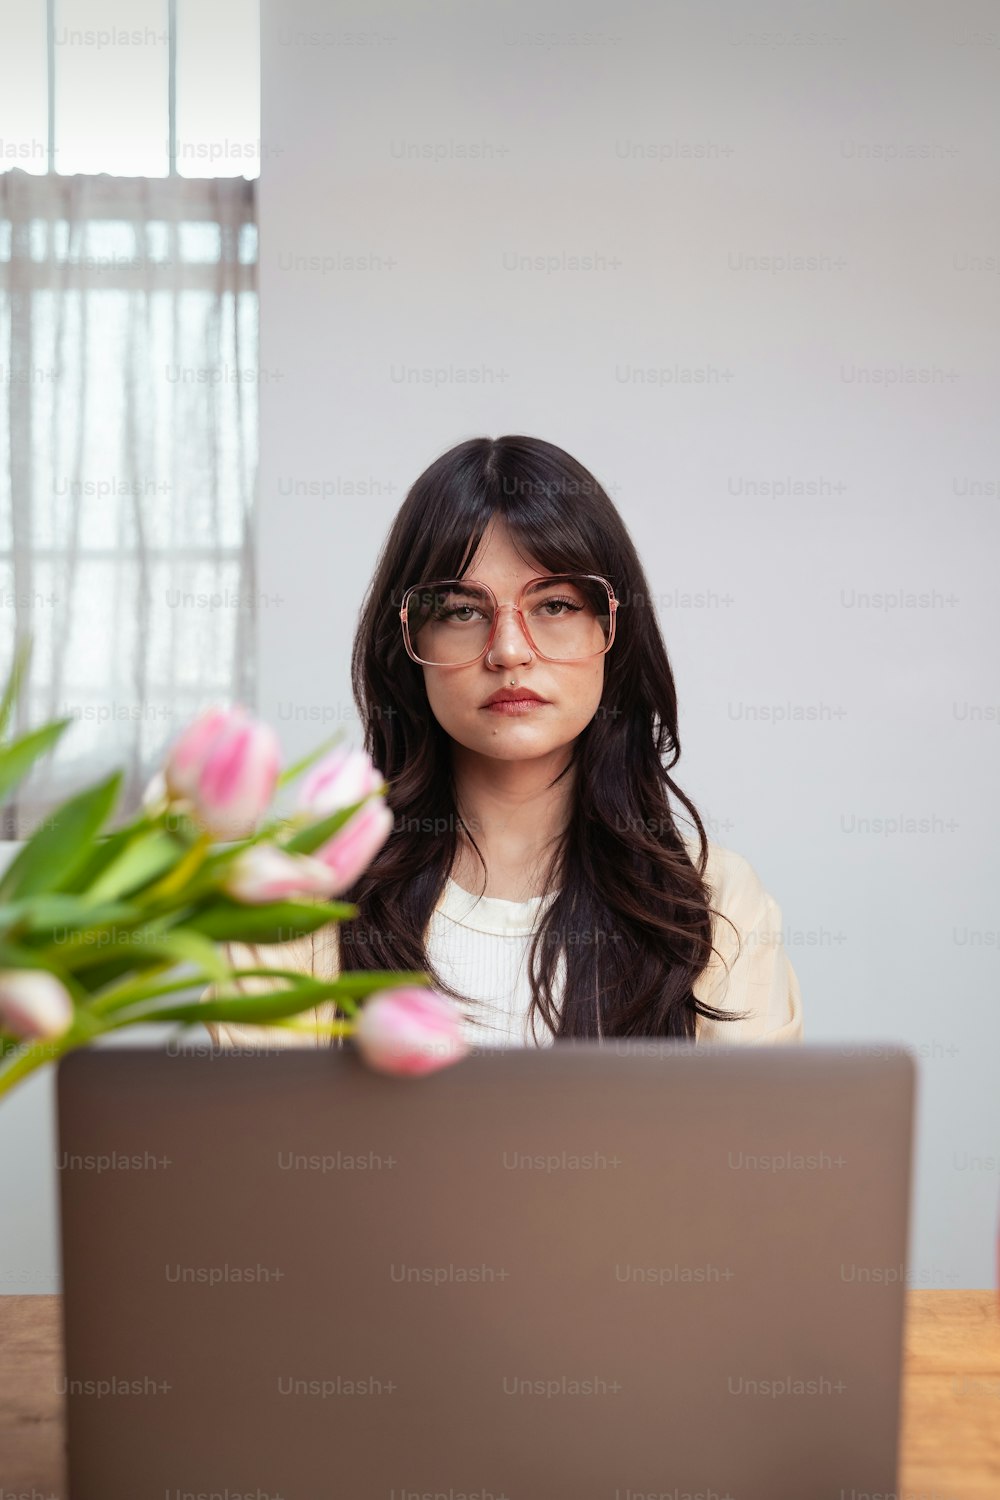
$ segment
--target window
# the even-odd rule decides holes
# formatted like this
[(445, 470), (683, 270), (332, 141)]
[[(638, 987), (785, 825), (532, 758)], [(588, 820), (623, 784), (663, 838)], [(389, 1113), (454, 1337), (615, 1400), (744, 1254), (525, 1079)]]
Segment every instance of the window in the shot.
[(17, 166), (32, 174), (106, 173), (117, 176), (258, 177), (260, 165), (259, 118), (259, 3), (248, 0), (52, 0), (25, 0), (5, 14), (0, 62), (0, 170)]
[(134, 809), (166, 742), (208, 701), (253, 700), (255, 607), (252, 533), (257, 464), (257, 7), (156, 0), (56, 0), (20, 8), (9, 23), (0, 75), (0, 664), (5, 672), (18, 638), (32, 636), (32, 661), (17, 725), (21, 731), (58, 715), (74, 719), (54, 753), (37, 766), (4, 814), (1, 838), (23, 838), (71, 791), (118, 764), (127, 771), (116, 819)]

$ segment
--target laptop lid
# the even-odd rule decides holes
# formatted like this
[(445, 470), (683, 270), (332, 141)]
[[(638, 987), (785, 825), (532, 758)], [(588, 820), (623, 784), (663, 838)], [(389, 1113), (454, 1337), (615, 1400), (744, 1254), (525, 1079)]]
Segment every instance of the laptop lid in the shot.
[(392, 1079), (370, 1071), (350, 1048), (239, 1053), (186, 1042), (183, 1049), (107, 1048), (70, 1053), (58, 1068), (59, 1171), (70, 1492), (75, 1500), (176, 1500), (190, 1494), (348, 1500), (664, 1500), (826, 1500), (895, 1490), (910, 1191), (915, 1059), (902, 1047), (699, 1048), (664, 1040), (562, 1042), (549, 1049), (485, 1050), (424, 1079)]

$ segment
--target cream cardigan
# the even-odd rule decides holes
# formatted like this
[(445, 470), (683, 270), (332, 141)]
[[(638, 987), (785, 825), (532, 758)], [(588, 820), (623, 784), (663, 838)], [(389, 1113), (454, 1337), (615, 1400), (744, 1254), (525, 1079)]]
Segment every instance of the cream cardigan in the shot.
[[(706, 874), (714, 908), (730, 920), (713, 919), (713, 941), (718, 951), (692, 987), (697, 998), (719, 1009), (752, 1012), (745, 1020), (724, 1023), (696, 1017), (697, 1042), (781, 1044), (803, 1040), (802, 1002), (799, 983), (784, 946), (780, 910), (745, 857), (709, 841)], [(524, 1025), (530, 999), (525, 959), (533, 927), (553, 894), (520, 902), (475, 897), (448, 879), (427, 931), (428, 957), (439, 973), (478, 1005), (474, 1016), (463, 1020), (465, 1037), (474, 1046), (548, 1045), (555, 1040), (539, 1020), (533, 1037)], [(234, 966), (278, 965), (327, 978), (339, 973), (338, 928), (330, 925), (280, 945), (228, 943), (225, 950)], [(315, 1030), (297, 1034), (279, 1026), (205, 1022), (217, 1046), (328, 1046), (330, 1038)], [(334, 1019), (333, 1002), (323, 1002), (295, 1019), (304, 1028)], [(280, 987), (281, 981), (253, 975), (234, 984), (248, 995)], [(697, 854), (697, 839), (684, 838), (694, 859)], [(215, 998), (215, 986), (208, 987), (201, 999)], [(729, 922), (737, 928), (742, 945), (737, 957), (737, 938)]]

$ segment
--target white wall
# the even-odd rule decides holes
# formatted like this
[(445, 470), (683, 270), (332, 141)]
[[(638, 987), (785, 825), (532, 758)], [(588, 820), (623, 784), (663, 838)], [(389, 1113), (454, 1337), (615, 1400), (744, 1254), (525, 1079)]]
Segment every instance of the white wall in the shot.
[[(985, 643), (996, 638), (998, 260), (996, 14), (988, 4), (679, 4), (433, 0), (344, 9), (316, 0), (265, 0), (262, 37), (265, 164), (261, 185), (263, 399), (259, 586), (284, 602), (263, 617), (261, 708), (300, 752), (336, 723), (353, 723), (347, 645), (377, 549), (409, 483), (438, 452), (471, 435), (528, 432), (564, 445), (611, 487), (662, 599), (661, 617), (679, 682), (683, 752), (677, 777), (711, 818), (714, 838), (748, 856), (781, 904), (810, 1039), (904, 1039), (923, 1062), (913, 1284), (947, 1287), (992, 1285), (1000, 1174), (996, 767), (1000, 702)], [(604, 270), (506, 270), (505, 256), (604, 256)], [(815, 256), (817, 269), (746, 270), (739, 257)], [(630, 371), (679, 366), (696, 378), (637, 384)], [(398, 379), (400, 368), (452, 371), (439, 385)], [(884, 608), (856, 596), (901, 593), (932, 598)], [(913, 819), (912, 831), (866, 831), (866, 820)], [(343, 269), (346, 256), (370, 256), (381, 269)], [(887, 383), (899, 365), (919, 372), (913, 382)], [(343, 493), (352, 481), (376, 492), (360, 500)], [(328, 493), (282, 494), (293, 480)], [(605, 38), (574, 46), (573, 30)], [(493, 371), (489, 385), (458, 377)]]
[[(260, 592), (261, 712), (277, 725), (292, 756), (344, 723), (356, 734), (347, 657), (358, 606), (386, 529), (410, 482), (437, 453), (470, 435), (527, 432), (564, 445), (608, 485), (647, 563), (679, 684), (683, 754), (676, 776), (705, 813), (714, 839), (748, 856), (782, 907), (789, 951), (803, 986), (807, 1040), (904, 1040), (922, 1057), (912, 1285), (950, 1287), (994, 1285), (1000, 1150), (996, 765), (1000, 702), (985, 643), (998, 639), (995, 570), (1000, 482), (997, 454), (997, 41), (996, 12), (984, 4), (666, 5), (510, 0), (501, 7), (418, 0), (344, 10), (323, 0), (264, 0), (262, 47)], [(4, 1110), (22, 1149), (5, 1159), (0, 1289), (51, 1290), (54, 1260), (41, 1133), (51, 1084), (39, 1078)], [(601, 269), (507, 269), (508, 257), (604, 257)], [(742, 257), (814, 256), (803, 269), (749, 269)], [(400, 370), (445, 370), (441, 383), (399, 377)], [(375, 269), (347, 269), (350, 256), (374, 257)], [(634, 369), (666, 372), (639, 384)]]

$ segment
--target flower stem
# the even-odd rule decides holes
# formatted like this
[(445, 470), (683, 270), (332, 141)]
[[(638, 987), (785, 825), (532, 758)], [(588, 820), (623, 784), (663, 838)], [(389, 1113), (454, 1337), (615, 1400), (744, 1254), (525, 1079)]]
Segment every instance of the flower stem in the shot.
[(113, 1010), (135, 999), (147, 999), (150, 993), (156, 994), (169, 992), (173, 989), (192, 988), (192, 978), (185, 978), (163, 988), (149, 989), (149, 981), (164, 973), (171, 971), (177, 967), (176, 960), (170, 959), (161, 963), (149, 966), (137, 976), (132, 975), (120, 983), (102, 991), (89, 1002), (87, 1007), (91, 1014), (98, 1015)]
[(86, 1044), (106, 1029), (102, 1026), (73, 1026), (59, 1037), (39, 1040), (25, 1044), (17, 1054), (9, 1054), (0, 1066), (0, 1099), (12, 1090), (17, 1083), (49, 1062), (54, 1062), (67, 1053)]
[[(314, 1025), (303, 1026), (281, 1021), (273, 1021), (267, 1024), (274, 1026), (280, 1026), (284, 1029), (297, 1033), (311, 1035), (317, 1034), (333, 1036), (348, 1036), (353, 1034), (356, 1029), (356, 1022), (352, 1020), (345, 1020), (340, 1022), (326, 1023), (318, 1022)], [(217, 1024), (226, 1025), (225, 1021)]]
[(173, 897), (197, 871), (204, 862), (209, 853), (212, 841), (209, 833), (203, 830), (171, 871), (157, 883), (144, 892), (145, 903), (155, 903), (167, 897)]

